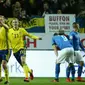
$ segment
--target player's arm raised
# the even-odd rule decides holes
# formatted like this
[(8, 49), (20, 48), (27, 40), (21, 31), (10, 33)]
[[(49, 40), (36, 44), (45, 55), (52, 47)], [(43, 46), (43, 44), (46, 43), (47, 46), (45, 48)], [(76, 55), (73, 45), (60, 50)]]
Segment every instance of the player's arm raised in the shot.
[(24, 29), (22, 29), (23, 32), (25, 36), (27, 36), (33, 39), (42, 40), (42, 38), (31, 34), (29, 33)]
[(2, 21), (0, 21), (0, 22), (4, 28), (9, 29), (9, 26)]

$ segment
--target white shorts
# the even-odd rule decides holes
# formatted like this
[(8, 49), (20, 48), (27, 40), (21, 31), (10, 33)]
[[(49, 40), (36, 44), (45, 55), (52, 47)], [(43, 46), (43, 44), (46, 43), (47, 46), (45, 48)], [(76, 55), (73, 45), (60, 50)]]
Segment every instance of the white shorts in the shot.
[(84, 61), (83, 56), (82, 56), (80, 51), (75, 51), (74, 55), (75, 53), (74, 59), (75, 63), (79, 64), (81, 62), (79, 61)]
[(64, 63), (66, 61), (69, 63), (74, 63), (74, 49), (71, 47), (67, 48), (65, 48), (61, 50), (58, 54), (58, 56), (56, 62), (57, 63)]

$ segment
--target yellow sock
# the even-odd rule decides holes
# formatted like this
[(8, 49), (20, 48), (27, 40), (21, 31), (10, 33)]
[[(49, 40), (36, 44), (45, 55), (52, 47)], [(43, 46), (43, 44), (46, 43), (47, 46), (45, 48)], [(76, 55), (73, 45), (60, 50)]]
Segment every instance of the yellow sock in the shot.
[(5, 81), (9, 81), (9, 75), (7, 67), (4, 71), (5, 75)]
[(28, 67), (26, 63), (25, 65), (24, 63), (23, 68), (25, 75), (25, 77), (28, 78)]
[(31, 69), (27, 66), (28, 72), (31, 73)]
[(1, 78), (1, 64), (0, 66), (0, 80)]

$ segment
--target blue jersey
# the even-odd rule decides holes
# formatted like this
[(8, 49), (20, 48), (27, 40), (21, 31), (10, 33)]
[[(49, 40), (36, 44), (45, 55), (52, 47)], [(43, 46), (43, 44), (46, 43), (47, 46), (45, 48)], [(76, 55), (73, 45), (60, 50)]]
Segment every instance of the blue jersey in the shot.
[(72, 44), (75, 51), (79, 50), (80, 46), (81, 48), (84, 52), (84, 48), (83, 45), (82, 45), (80, 40), (79, 33), (74, 31), (72, 31), (71, 33), (70, 31), (69, 37), (71, 45)]
[(57, 36), (53, 36), (52, 41), (52, 45), (55, 45), (59, 47), (60, 49), (61, 50), (68, 47), (72, 47), (72, 46), (66, 36), (62, 35), (55, 35)]

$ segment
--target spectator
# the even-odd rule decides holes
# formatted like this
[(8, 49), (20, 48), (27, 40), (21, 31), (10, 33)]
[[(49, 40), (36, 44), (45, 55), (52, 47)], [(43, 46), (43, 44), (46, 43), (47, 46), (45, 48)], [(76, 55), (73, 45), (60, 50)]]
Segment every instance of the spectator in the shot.
[(51, 0), (50, 4), (51, 2), (50, 6), (52, 7), (50, 7), (53, 13), (56, 13), (56, 9), (58, 9), (58, 0)]
[(0, 15), (4, 15), (6, 17), (11, 17), (12, 15), (11, 3), (10, 0), (0, 0)]
[(57, 10), (57, 14), (62, 14), (62, 11), (61, 10)]
[(76, 16), (79, 17), (85, 17), (85, 10), (83, 10)]
[(38, 16), (42, 16), (42, 11), (40, 10), (43, 10), (43, 0), (37, 0), (36, 4), (37, 6), (37, 11), (38, 15), (37, 13)]
[(3, 3), (4, 9), (4, 16), (7, 17), (12, 17), (12, 8), (10, 0), (6, 0), (4, 4)]
[(0, 15), (3, 15), (3, 9), (2, 11), (4, 2), (3, 0), (0, 0)]
[(26, 13), (26, 10), (24, 9), (22, 9), (20, 15), (18, 16), (22, 19), (27, 19), (29, 17)]
[(20, 2), (17, 1), (16, 3), (12, 5), (13, 13), (13, 17), (19, 18), (21, 11), (22, 7), (21, 9), (21, 5)]
[(25, 2), (24, 6), (26, 10), (26, 11), (29, 16), (36, 15), (38, 14), (37, 7), (38, 5), (35, 4), (37, 3), (36, 0), (25, 0)]
[(85, 2), (83, 0), (79, 0), (79, 4), (78, 5), (79, 9), (78, 13), (78, 17), (85, 17)]
[(44, 18), (45, 14), (51, 14), (52, 12), (49, 8), (49, 6), (47, 2), (46, 1), (43, 5), (43, 14), (42, 15)]

